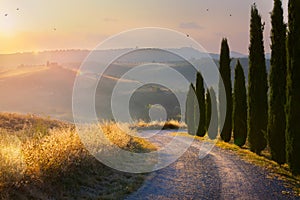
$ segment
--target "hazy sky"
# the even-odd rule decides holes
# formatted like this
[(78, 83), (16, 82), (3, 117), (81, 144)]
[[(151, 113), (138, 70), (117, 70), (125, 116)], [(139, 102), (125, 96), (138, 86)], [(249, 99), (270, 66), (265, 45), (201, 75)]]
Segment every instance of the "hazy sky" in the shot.
[[(95, 46), (108, 37), (123, 31), (134, 28), (149, 27), (160, 27), (172, 29), (188, 34), (203, 46), (208, 52), (219, 52), (221, 37), (228, 37), (231, 50), (246, 53), (248, 52), (249, 34), (250, 6), (255, 1), (251, 0), (132, 0), (53, 0), (49, 1), (41, 0), (0, 0), (0, 53), (6, 53), (60, 49), (93, 49)], [(269, 52), (270, 15), (269, 13), (272, 9), (273, 0), (261, 0), (256, 3), (263, 19), (266, 23), (265, 32), (265, 51)], [(283, 3), (286, 11), (287, 0), (284, 0)]]

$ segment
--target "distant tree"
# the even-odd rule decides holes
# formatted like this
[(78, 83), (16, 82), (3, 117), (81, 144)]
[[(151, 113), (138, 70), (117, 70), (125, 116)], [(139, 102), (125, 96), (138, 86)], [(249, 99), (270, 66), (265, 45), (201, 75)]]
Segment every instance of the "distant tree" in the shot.
[(287, 125), (286, 132), (286, 141), (287, 161), (293, 174), (300, 175), (300, 121), (299, 123), (300, 115), (300, 52), (300, 11), (300, 0), (289, 0), (288, 9), (289, 14), (288, 15), (288, 30), (289, 28), (287, 47), (288, 59), (287, 66), (288, 64), (287, 73), (287, 107), (286, 111), (287, 115), (286, 121)]
[[(230, 53), (228, 43), (226, 38), (225, 37), (222, 41), (221, 45), (220, 62), (220, 68), (219, 68), (222, 79), (224, 84), (226, 96), (226, 112), (225, 114), (225, 110), (220, 108), (220, 118), (223, 119), (225, 118), (225, 120), (223, 128), (221, 131), (221, 139), (226, 142), (229, 142), (231, 138), (232, 130), (232, 96), (231, 75), (231, 71), (230, 64), (231, 60), (230, 57)], [(224, 105), (225, 101), (223, 97), (221, 90), (219, 93), (219, 99), (220, 107)], [(221, 86), (221, 84), (219, 88), (223, 88)]]
[(216, 139), (218, 132), (218, 116), (217, 107), (216, 96), (213, 88), (212, 87), (208, 89), (206, 95), (206, 128), (208, 135), (210, 139)]
[(235, 69), (234, 89), (233, 100), (233, 129), (234, 143), (238, 146), (242, 147), (245, 143), (247, 138), (247, 99), (245, 83), (245, 77), (243, 69), (238, 59)]
[(198, 125), (197, 135), (201, 137), (205, 136), (206, 131), (205, 128), (206, 123), (205, 122), (206, 115), (205, 112), (205, 92), (203, 78), (199, 71), (197, 74), (196, 83), (196, 94), (198, 102), (199, 108), (199, 117), (200, 117)]
[(265, 58), (264, 51), (263, 34), (264, 26), (261, 21), (261, 17), (259, 13), (255, 4), (251, 8), (250, 36), (249, 57), (248, 92), (248, 139), (251, 151), (257, 153), (255, 154), (260, 154), (262, 150), (266, 147), (267, 143), (265, 136), (267, 131), (268, 111), (267, 91), (268, 93), (267, 76)]
[(278, 163), (281, 164), (285, 163), (286, 159), (286, 154), (285, 147), (286, 149), (285, 135), (286, 121), (284, 117), (285, 113), (286, 95), (286, 68), (287, 63), (286, 56), (286, 26), (284, 22), (282, 5), (281, 0), (274, 0), (274, 7), (271, 16), (272, 27), (271, 34), (271, 67), (269, 79), (270, 92), (269, 107), (268, 134), (268, 141), (271, 153), (272, 159)]
[(197, 116), (196, 113), (197, 110), (196, 105), (197, 107), (196, 102), (197, 100), (195, 92), (195, 88), (191, 82), (187, 96), (186, 105), (185, 121), (187, 125), (188, 129), (188, 133), (192, 135), (196, 135), (197, 131), (197, 127), (198, 123), (196, 117)]
[(205, 103), (206, 107), (206, 121), (205, 119), (206, 125), (206, 131), (208, 131), (209, 126), (211, 118), (211, 99), (209, 89), (207, 89), (206, 94), (206, 98), (205, 96), (206, 105)]

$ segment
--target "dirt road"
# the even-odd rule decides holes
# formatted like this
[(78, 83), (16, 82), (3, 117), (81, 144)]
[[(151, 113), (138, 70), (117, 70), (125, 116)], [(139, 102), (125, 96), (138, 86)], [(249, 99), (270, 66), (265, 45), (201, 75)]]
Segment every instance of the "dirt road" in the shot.
[[(225, 199), (254, 200), (258, 199), (266, 200), (289, 199), (300, 199), (299, 197), (293, 196), (292, 190), (284, 186), (284, 182), (275, 178), (271, 178), (268, 171), (248, 163), (242, 160), (236, 155), (229, 151), (214, 147), (212, 151), (203, 159), (199, 159), (199, 151), (201, 142), (195, 140), (192, 146), (174, 163), (163, 169), (152, 173), (139, 190), (129, 196), (127, 199), (131, 200), (140, 199)], [(164, 146), (164, 143), (170, 142), (170, 137), (167, 131), (152, 138), (151, 141), (159, 146)]]

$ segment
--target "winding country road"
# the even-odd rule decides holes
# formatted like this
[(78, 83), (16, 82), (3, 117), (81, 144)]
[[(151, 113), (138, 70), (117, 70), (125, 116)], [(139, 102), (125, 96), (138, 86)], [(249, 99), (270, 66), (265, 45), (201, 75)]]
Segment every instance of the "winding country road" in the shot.
[[(300, 199), (300, 197), (293, 196), (292, 190), (284, 186), (284, 182), (278, 179), (271, 177), (268, 171), (248, 163), (242, 160), (236, 155), (231, 152), (215, 147), (204, 159), (199, 159), (199, 152), (201, 141), (195, 140), (189, 149), (174, 163), (165, 168), (152, 173), (141, 188), (127, 198), (128, 200), (145, 199), (221, 199), (262, 200), (293, 199)], [(163, 146), (170, 141), (169, 131), (165, 131), (151, 138), (151, 142), (159, 146)], [(144, 134), (148, 134), (145, 130)]]

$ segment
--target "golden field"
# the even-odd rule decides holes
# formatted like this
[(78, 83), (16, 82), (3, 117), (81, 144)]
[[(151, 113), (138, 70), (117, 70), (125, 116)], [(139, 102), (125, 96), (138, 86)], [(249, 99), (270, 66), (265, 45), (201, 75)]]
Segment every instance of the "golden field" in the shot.
[[(70, 199), (74, 198), (103, 199), (120, 198), (125, 196), (139, 187), (142, 183), (146, 175), (144, 174), (131, 174), (117, 171), (109, 168), (97, 161), (86, 149), (83, 145), (75, 129), (74, 125), (58, 121), (38, 117), (31, 115), (26, 115), (8, 114), (0, 114), (0, 199), (39, 199), (60, 198)], [(91, 131), (101, 127), (109, 141), (122, 148), (134, 152), (148, 152), (156, 149), (154, 146), (146, 141), (126, 134), (127, 131), (134, 131), (125, 126), (111, 122), (107, 122), (94, 126)]]

